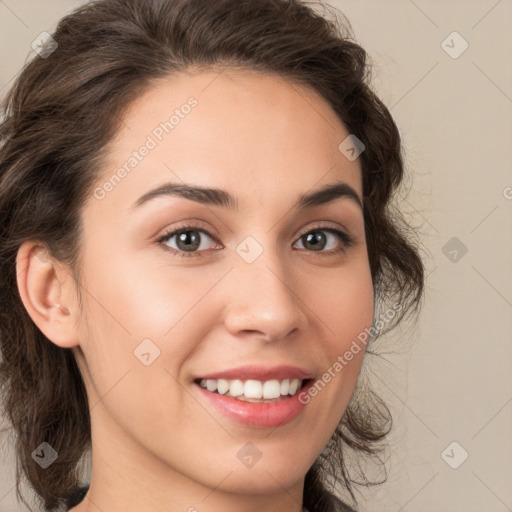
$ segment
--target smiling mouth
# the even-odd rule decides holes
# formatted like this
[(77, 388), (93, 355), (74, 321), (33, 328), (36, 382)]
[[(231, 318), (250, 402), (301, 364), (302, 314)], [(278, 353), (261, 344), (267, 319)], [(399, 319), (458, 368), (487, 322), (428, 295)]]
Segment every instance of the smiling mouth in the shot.
[(289, 399), (297, 394), (314, 379), (274, 379), (263, 381), (250, 379), (246, 380), (234, 379), (195, 379), (195, 383), (201, 387), (215, 394), (232, 398), (239, 401), (257, 403), (271, 403), (278, 402)]

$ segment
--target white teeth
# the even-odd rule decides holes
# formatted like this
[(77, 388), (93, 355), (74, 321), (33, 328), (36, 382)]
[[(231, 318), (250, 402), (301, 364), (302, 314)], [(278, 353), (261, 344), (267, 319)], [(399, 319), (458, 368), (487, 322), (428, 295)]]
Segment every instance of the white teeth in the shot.
[(223, 395), (224, 394), (229, 390), (229, 381), (224, 379), (218, 379), (217, 384), (217, 391), (218, 393)]
[(277, 380), (269, 380), (271, 381), (266, 381), (263, 386), (263, 398), (268, 399), (278, 398), (280, 396), (281, 392), (280, 388), (281, 388), (280, 382)]
[(247, 380), (244, 385), (244, 393), (245, 397), (250, 398), (261, 399), (263, 396), (263, 391), (262, 382), (255, 380)]
[(216, 392), (222, 395), (252, 399), (275, 399), (281, 396), (295, 395), (301, 387), (302, 383), (301, 379), (285, 379), (281, 381), (276, 379), (269, 380), (264, 382), (250, 379), (244, 382), (238, 379), (231, 380), (223, 379), (201, 379), (200, 386), (207, 389), (212, 392)]
[(227, 382), (229, 382), (229, 390), (227, 394), (229, 396), (236, 396), (243, 395), (244, 393), (244, 385), (243, 381), (239, 380), (232, 380)]
[(300, 385), (300, 381), (298, 379), (295, 379), (291, 380), (288, 393), (291, 395), (294, 395)]

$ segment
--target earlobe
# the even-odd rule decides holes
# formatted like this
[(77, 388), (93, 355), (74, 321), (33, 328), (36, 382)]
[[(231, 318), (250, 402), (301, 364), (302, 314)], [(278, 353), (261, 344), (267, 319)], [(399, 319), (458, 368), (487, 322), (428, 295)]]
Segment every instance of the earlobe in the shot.
[(39, 241), (25, 241), (19, 248), (16, 261), (17, 283), (19, 294), (27, 312), (36, 325), (47, 338), (55, 344), (64, 348), (69, 348), (79, 344), (78, 335), (76, 328), (76, 319), (72, 313), (75, 308), (63, 304), (64, 298), (73, 296), (67, 288), (72, 285), (69, 273), (50, 256), (47, 249)]

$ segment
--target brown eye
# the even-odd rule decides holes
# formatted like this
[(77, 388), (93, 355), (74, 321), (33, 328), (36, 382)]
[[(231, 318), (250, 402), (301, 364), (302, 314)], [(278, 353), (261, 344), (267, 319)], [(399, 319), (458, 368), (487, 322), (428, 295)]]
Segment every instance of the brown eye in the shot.
[[(208, 242), (208, 238), (213, 241), (214, 239), (212, 235), (204, 229), (197, 226), (181, 226), (181, 227), (174, 229), (160, 237), (157, 242), (163, 245), (176, 255), (180, 254), (183, 256), (195, 256), (196, 254), (208, 249), (212, 244)], [(170, 245), (170, 242), (175, 238), (174, 246)]]
[[(330, 227), (328, 228), (316, 228), (305, 233), (299, 239), (302, 243), (305, 249), (315, 252), (326, 252), (329, 254), (336, 253), (344, 251), (354, 243), (353, 238), (347, 234), (339, 230)], [(340, 246), (336, 248), (336, 238), (342, 242)]]

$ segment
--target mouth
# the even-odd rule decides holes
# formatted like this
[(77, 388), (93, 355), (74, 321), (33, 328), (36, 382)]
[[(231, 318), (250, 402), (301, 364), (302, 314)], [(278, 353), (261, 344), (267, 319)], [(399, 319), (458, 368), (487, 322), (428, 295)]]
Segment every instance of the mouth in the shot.
[(199, 398), (214, 415), (221, 415), (229, 420), (245, 426), (261, 428), (275, 428), (289, 423), (293, 420), (301, 421), (305, 407), (310, 400), (304, 400), (302, 395), (307, 392), (314, 383), (315, 373), (304, 368), (287, 364), (270, 366), (252, 364), (244, 366), (196, 376), (193, 385)]
[(243, 380), (239, 379), (209, 379), (199, 378), (194, 380), (195, 384), (212, 393), (233, 399), (242, 402), (255, 403), (260, 404), (281, 402), (296, 396), (314, 380), (312, 379), (300, 379), (296, 378), (276, 379), (272, 379), (263, 381), (252, 379)]

